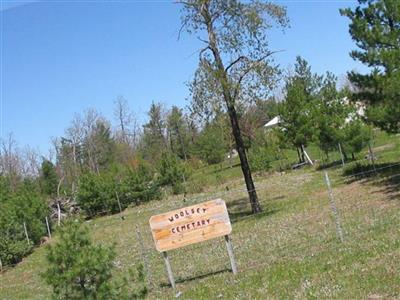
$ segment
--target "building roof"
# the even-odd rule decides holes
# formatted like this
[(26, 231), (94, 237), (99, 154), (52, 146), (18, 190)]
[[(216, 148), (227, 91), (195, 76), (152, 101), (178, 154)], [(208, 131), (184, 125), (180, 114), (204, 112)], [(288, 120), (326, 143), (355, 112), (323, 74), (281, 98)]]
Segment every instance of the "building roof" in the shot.
[(281, 120), (280, 116), (276, 116), (264, 125), (264, 128), (268, 128), (273, 127), (277, 125), (281, 122)]

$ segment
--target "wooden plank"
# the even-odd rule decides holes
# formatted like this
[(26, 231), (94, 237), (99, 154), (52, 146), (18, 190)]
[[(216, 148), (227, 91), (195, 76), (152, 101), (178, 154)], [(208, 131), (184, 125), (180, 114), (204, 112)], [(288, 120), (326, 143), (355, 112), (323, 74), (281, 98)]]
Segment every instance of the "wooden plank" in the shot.
[(162, 252), (200, 242), (214, 238), (227, 235), (231, 233), (232, 229), (228, 213), (225, 202), (221, 199), (218, 199), (186, 207), (165, 213), (153, 216), (149, 220), (152, 233), (155, 244), (158, 251)]

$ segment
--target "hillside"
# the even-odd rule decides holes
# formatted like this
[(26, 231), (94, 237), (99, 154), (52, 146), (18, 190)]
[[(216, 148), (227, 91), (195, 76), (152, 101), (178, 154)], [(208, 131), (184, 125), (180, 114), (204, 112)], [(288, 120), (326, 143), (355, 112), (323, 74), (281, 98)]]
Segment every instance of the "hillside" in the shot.
[[(398, 165), (386, 168), (396, 163), (395, 157), (399, 152), (399, 144), (381, 145), (379, 140), (375, 149), (382, 152), (376, 175), (369, 171), (363, 174), (345, 177), (341, 167), (328, 169), (344, 233), (344, 243), (337, 239), (327, 191), (322, 172), (309, 168), (283, 173), (259, 174), (256, 178), (256, 185), (265, 212), (255, 216), (251, 215), (246, 194), (237, 166), (232, 168), (209, 168), (218, 173), (223, 185), (210, 184), (206, 193), (190, 195), (185, 203), (180, 196), (172, 196), (167, 199), (129, 208), (123, 212), (124, 220), (118, 215), (102, 217), (87, 222), (94, 240), (99, 243), (108, 244), (115, 243), (118, 254), (117, 264), (119, 274), (123, 274), (132, 266), (142, 261), (142, 249), (137, 236), (137, 227), (142, 235), (149, 269), (150, 299), (174, 297), (173, 291), (168, 285), (168, 281), (161, 255), (155, 250), (149, 228), (148, 221), (151, 215), (210, 199), (220, 197), (226, 200), (233, 228), (232, 238), (239, 274), (234, 276), (229, 270), (229, 263), (223, 238), (169, 252), (181, 299), (284, 298), (395, 298), (399, 296), (400, 269), (397, 263), (400, 258), (399, 241), (400, 216), (399, 187), (400, 169)], [(45, 247), (39, 247), (16, 267), (1, 274), (1, 285), (0, 294), (2, 299), (50, 299), (51, 292), (38, 275), (46, 270)], [(346, 170), (355, 172), (354, 162)]]

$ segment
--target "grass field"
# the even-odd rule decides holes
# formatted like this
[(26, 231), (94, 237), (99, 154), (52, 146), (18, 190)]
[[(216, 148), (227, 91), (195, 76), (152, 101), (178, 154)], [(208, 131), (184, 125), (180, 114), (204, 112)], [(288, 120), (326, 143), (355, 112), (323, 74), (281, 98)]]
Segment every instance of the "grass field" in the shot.
[[(322, 171), (310, 168), (282, 173), (266, 173), (256, 175), (256, 184), (264, 211), (256, 216), (252, 216), (238, 166), (231, 168), (227, 165), (207, 167), (192, 176), (200, 182), (201, 177), (208, 178), (203, 193), (190, 195), (185, 203), (180, 195), (127, 209), (123, 213), (125, 220), (116, 215), (103, 217), (87, 222), (93, 239), (98, 243), (115, 244), (118, 255), (116, 263), (118, 275), (126, 273), (129, 268), (142, 261), (141, 249), (137, 236), (136, 227), (140, 230), (146, 250), (146, 258), (148, 262), (150, 287), (149, 299), (174, 298), (174, 293), (169, 286), (162, 258), (154, 247), (147, 220), (152, 215), (217, 197), (223, 198), (227, 203), (233, 227), (232, 237), (239, 273), (235, 276), (231, 272), (223, 238), (169, 252), (181, 299), (284, 299), (303, 298), (318, 299), (325, 298), (348, 299), (400, 299), (400, 165), (380, 170), (379, 168), (400, 162), (400, 138), (379, 135), (373, 144), (378, 156), (376, 164), (377, 174), (368, 171), (367, 175), (344, 177), (341, 165), (327, 169), (332, 181), (333, 191), (340, 214), (344, 237), (343, 244), (338, 241)], [(45, 247), (39, 247), (17, 266), (0, 275), (1, 284), (0, 299), (49, 299), (52, 293), (38, 274), (46, 270)], [(345, 167), (348, 174), (355, 170), (356, 161)]]

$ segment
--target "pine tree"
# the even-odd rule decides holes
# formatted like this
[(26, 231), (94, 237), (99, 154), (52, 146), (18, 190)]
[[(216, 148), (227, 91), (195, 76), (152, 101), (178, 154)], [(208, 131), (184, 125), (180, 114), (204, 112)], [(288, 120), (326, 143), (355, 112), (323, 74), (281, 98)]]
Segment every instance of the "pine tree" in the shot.
[[(294, 74), (287, 79), (285, 90), (286, 94), (286, 97), (284, 101), (279, 107), (279, 114), (281, 118), (281, 125), (284, 129), (282, 135), (285, 141), (289, 142), (300, 151), (301, 148), (311, 142), (315, 134), (315, 127), (313, 106), (315, 103), (317, 94), (321, 85), (321, 77), (311, 72), (311, 68), (306, 60), (297, 56)], [(299, 161), (305, 161), (299, 151)]]
[(57, 191), (58, 181), (58, 176), (56, 172), (56, 169), (52, 162), (46, 159), (44, 159), (42, 163), (41, 168), (40, 176), (39, 180), (42, 193), (46, 194), (47, 195), (52, 196), (56, 195)]
[(347, 16), (350, 20), (349, 31), (352, 38), (356, 43), (358, 50), (353, 50), (350, 54), (352, 58), (359, 61), (372, 69), (370, 73), (366, 75), (351, 71), (348, 75), (351, 82), (355, 87), (354, 100), (364, 101), (368, 104), (366, 112), (367, 120), (384, 130), (388, 132), (400, 132), (400, 75), (400, 1), (396, 0), (358, 0), (359, 4), (354, 10), (347, 8), (340, 11), (342, 15)]
[(189, 144), (188, 130), (186, 124), (182, 110), (177, 107), (178, 106), (173, 106), (168, 116), (167, 123), (167, 127), (169, 140), (171, 151), (177, 155), (182, 159), (187, 160)]
[(115, 266), (113, 262), (116, 256), (115, 250), (111, 247), (93, 244), (89, 237), (88, 229), (79, 222), (70, 219), (59, 231), (60, 237), (57, 243), (53, 244), (48, 247), (47, 259), (49, 263), (48, 269), (42, 275), (47, 283), (52, 287), (55, 298), (60, 299), (133, 299), (142, 298), (146, 295), (147, 290), (144, 284), (144, 278), (142, 268), (138, 267), (137, 285), (136, 289), (129, 289), (128, 284), (132, 285), (132, 281), (125, 278), (119, 280), (114, 278), (113, 273)]
[(165, 115), (163, 111), (163, 107), (161, 103), (155, 103), (153, 102), (148, 113), (149, 120), (143, 127), (143, 135), (142, 146), (143, 154), (146, 159), (150, 159), (154, 161), (158, 161), (161, 156), (161, 149), (164, 149), (167, 145), (165, 136), (166, 126)]
[(343, 129), (345, 125), (345, 121), (352, 109), (352, 107), (349, 103), (345, 101), (345, 91), (337, 91), (337, 78), (332, 73), (328, 72), (321, 82), (321, 87), (317, 95), (313, 106), (315, 127), (315, 139), (319, 145), (320, 149), (325, 152), (326, 156), (328, 156), (329, 151), (336, 150), (339, 142), (343, 142), (343, 137), (344, 133)]

